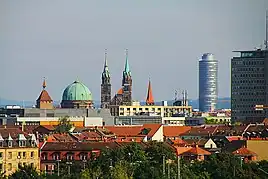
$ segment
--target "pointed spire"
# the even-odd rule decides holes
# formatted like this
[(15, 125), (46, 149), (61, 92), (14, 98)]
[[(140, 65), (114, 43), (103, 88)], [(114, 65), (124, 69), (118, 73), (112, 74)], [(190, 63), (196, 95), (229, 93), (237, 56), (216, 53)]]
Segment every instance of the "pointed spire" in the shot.
[(151, 81), (149, 77), (149, 81), (147, 95), (146, 104), (149, 105), (154, 105), (154, 98), (152, 92)]
[(110, 74), (108, 66), (107, 57), (107, 49), (105, 49), (105, 58), (104, 67), (103, 71), (102, 76), (108, 78), (110, 77)]
[(105, 49), (105, 57), (104, 70), (107, 66), (108, 68), (107, 59), (107, 49)]
[(128, 59), (128, 49), (126, 49), (126, 56), (125, 65), (124, 72), (128, 74), (130, 74), (130, 71)]
[(44, 76), (43, 85), (42, 84), (44, 90), (46, 87), (46, 80)]

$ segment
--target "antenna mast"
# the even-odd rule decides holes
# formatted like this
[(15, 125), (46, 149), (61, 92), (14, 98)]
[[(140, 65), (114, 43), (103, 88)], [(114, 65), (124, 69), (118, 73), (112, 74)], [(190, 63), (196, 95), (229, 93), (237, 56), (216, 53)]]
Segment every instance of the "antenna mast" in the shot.
[(265, 29), (265, 49), (268, 50), (268, 10), (266, 10), (266, 17), (265, 21), (266, 19), (265, 24), (266, 24)]

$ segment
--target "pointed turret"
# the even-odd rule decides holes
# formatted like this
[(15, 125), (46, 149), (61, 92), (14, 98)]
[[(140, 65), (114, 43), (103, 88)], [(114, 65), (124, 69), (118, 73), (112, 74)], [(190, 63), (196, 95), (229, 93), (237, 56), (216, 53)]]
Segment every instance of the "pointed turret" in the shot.
[(110, 84), (110, 74), (107, 61), (107, 49), (105, 49), (105, 57), (104, 68), (102, 74), (102, 83), (106, 83)]
[(45, 88), (46, 88), (46, 81), (44, 77), (43, 83), (42, 85), (43, 89), (38, 98), (36, 101), (36, 107), (42, 109), (53, 109), (53, 101), (52, 99), (48, 93)]
[(146, 105), (154, 105), (154, 99), (152, 91), (151, 82), (151, 81), (149, 78), (148, 91), (147, 92)]
[(130, 69), (128, 59), (128, 49), (126, 49), (126, 56), (125, 65), (124, 72), (128, 74), (130, 74)]
[(44, 90), (46, 87), (46, 81), (44, 76), (43, 85), (42, 84)]
[(102, 74), (101, 92), (101, 108), (108, 108), (109, 105), (111, 101), (111, 82), (110, 84), (111, 78), (110, 73), (108, 68), (107, 57), (107, 49), (105, 49), (105, 57), (104, 68)]

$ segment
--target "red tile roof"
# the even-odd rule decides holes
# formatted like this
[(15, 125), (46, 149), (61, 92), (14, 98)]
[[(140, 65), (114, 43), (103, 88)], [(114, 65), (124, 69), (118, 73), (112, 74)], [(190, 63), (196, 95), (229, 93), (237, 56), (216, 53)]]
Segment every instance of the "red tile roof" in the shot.
[(188, 132), (191, 128), (190, 126), (163, 126), (163, 132), (165, 137), (174, 137), (179, 136), (184, 133)]
[(226, 137), (229, 142), (236, 140), (243, 140), (245, 139), (241, 136), (226, 136)]
[(244, 147), (243, 147), (241, 148), (240, 148), (237, 150), (231, 153), (235, 154), (233, 155), (246, 156), (256, 156), (257, 154), (256, 153), (251, 151), (248, 149)]
[[(117, 136), (119, 137), (130, 136), (147, 136), (152, 137), (157, 131), (161, 126), (161, 124), (145, 124), (142, 126), (106, 126), (105, 128), (112, 132)], [(144, 133), (142, 133), (144, 129), (148, 129), (148, 134)]]
[(200, 127), (193, 127), (189, 130), (185, 132), (182, 134), (180, 135), (193, 136), (206, 136), (213, 135), (213, 134), (217, 128), (219, 126), (204, 126)]
[(48, 142), (74, 142), (76, 141), (74, 137), (67, 133), (65, 134), (52, 134), (48, 136), (47, 141)]
[(117, 91), (117, 95), (122, 95), (123, 93), (123, 88), (121, 88)]
[(52, 99), (46, 90), (42, 90), (41, 94), (40, 95), (37, 100), (37, 101), (41, 101), (52, 102), (53, 100)]
[(180, 138), (176, 138), (175, 140), (173, 139), (169, 139), (172, 143), (173, 146), (186, 146), (187, 144), (188, 143)]
[(183, 155), (211, 155), (211, 153), (199, 147), (192, 147), (191, 149), (186, 151), (181, 154)]
[(41, 149), (43, 151), (84, 151), (99, 150), (109, 148), (114, 148), (119, 147), (119, 144), (118, 144), (114, 142), (45, 142)]

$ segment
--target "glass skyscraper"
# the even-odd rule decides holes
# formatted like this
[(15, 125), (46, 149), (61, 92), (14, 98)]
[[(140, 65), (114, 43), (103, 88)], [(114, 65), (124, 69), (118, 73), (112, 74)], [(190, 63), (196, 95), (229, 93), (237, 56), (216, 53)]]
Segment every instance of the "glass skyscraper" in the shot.
[(199, 110), (203, 112), (205, 112), (214, 111), (216, 108), (218, 96), (218, 84), (217, 80), (218, 76), (218, 62), (215, 58), (213, 54), (209, 53), (205, 53), (199, 61)]

